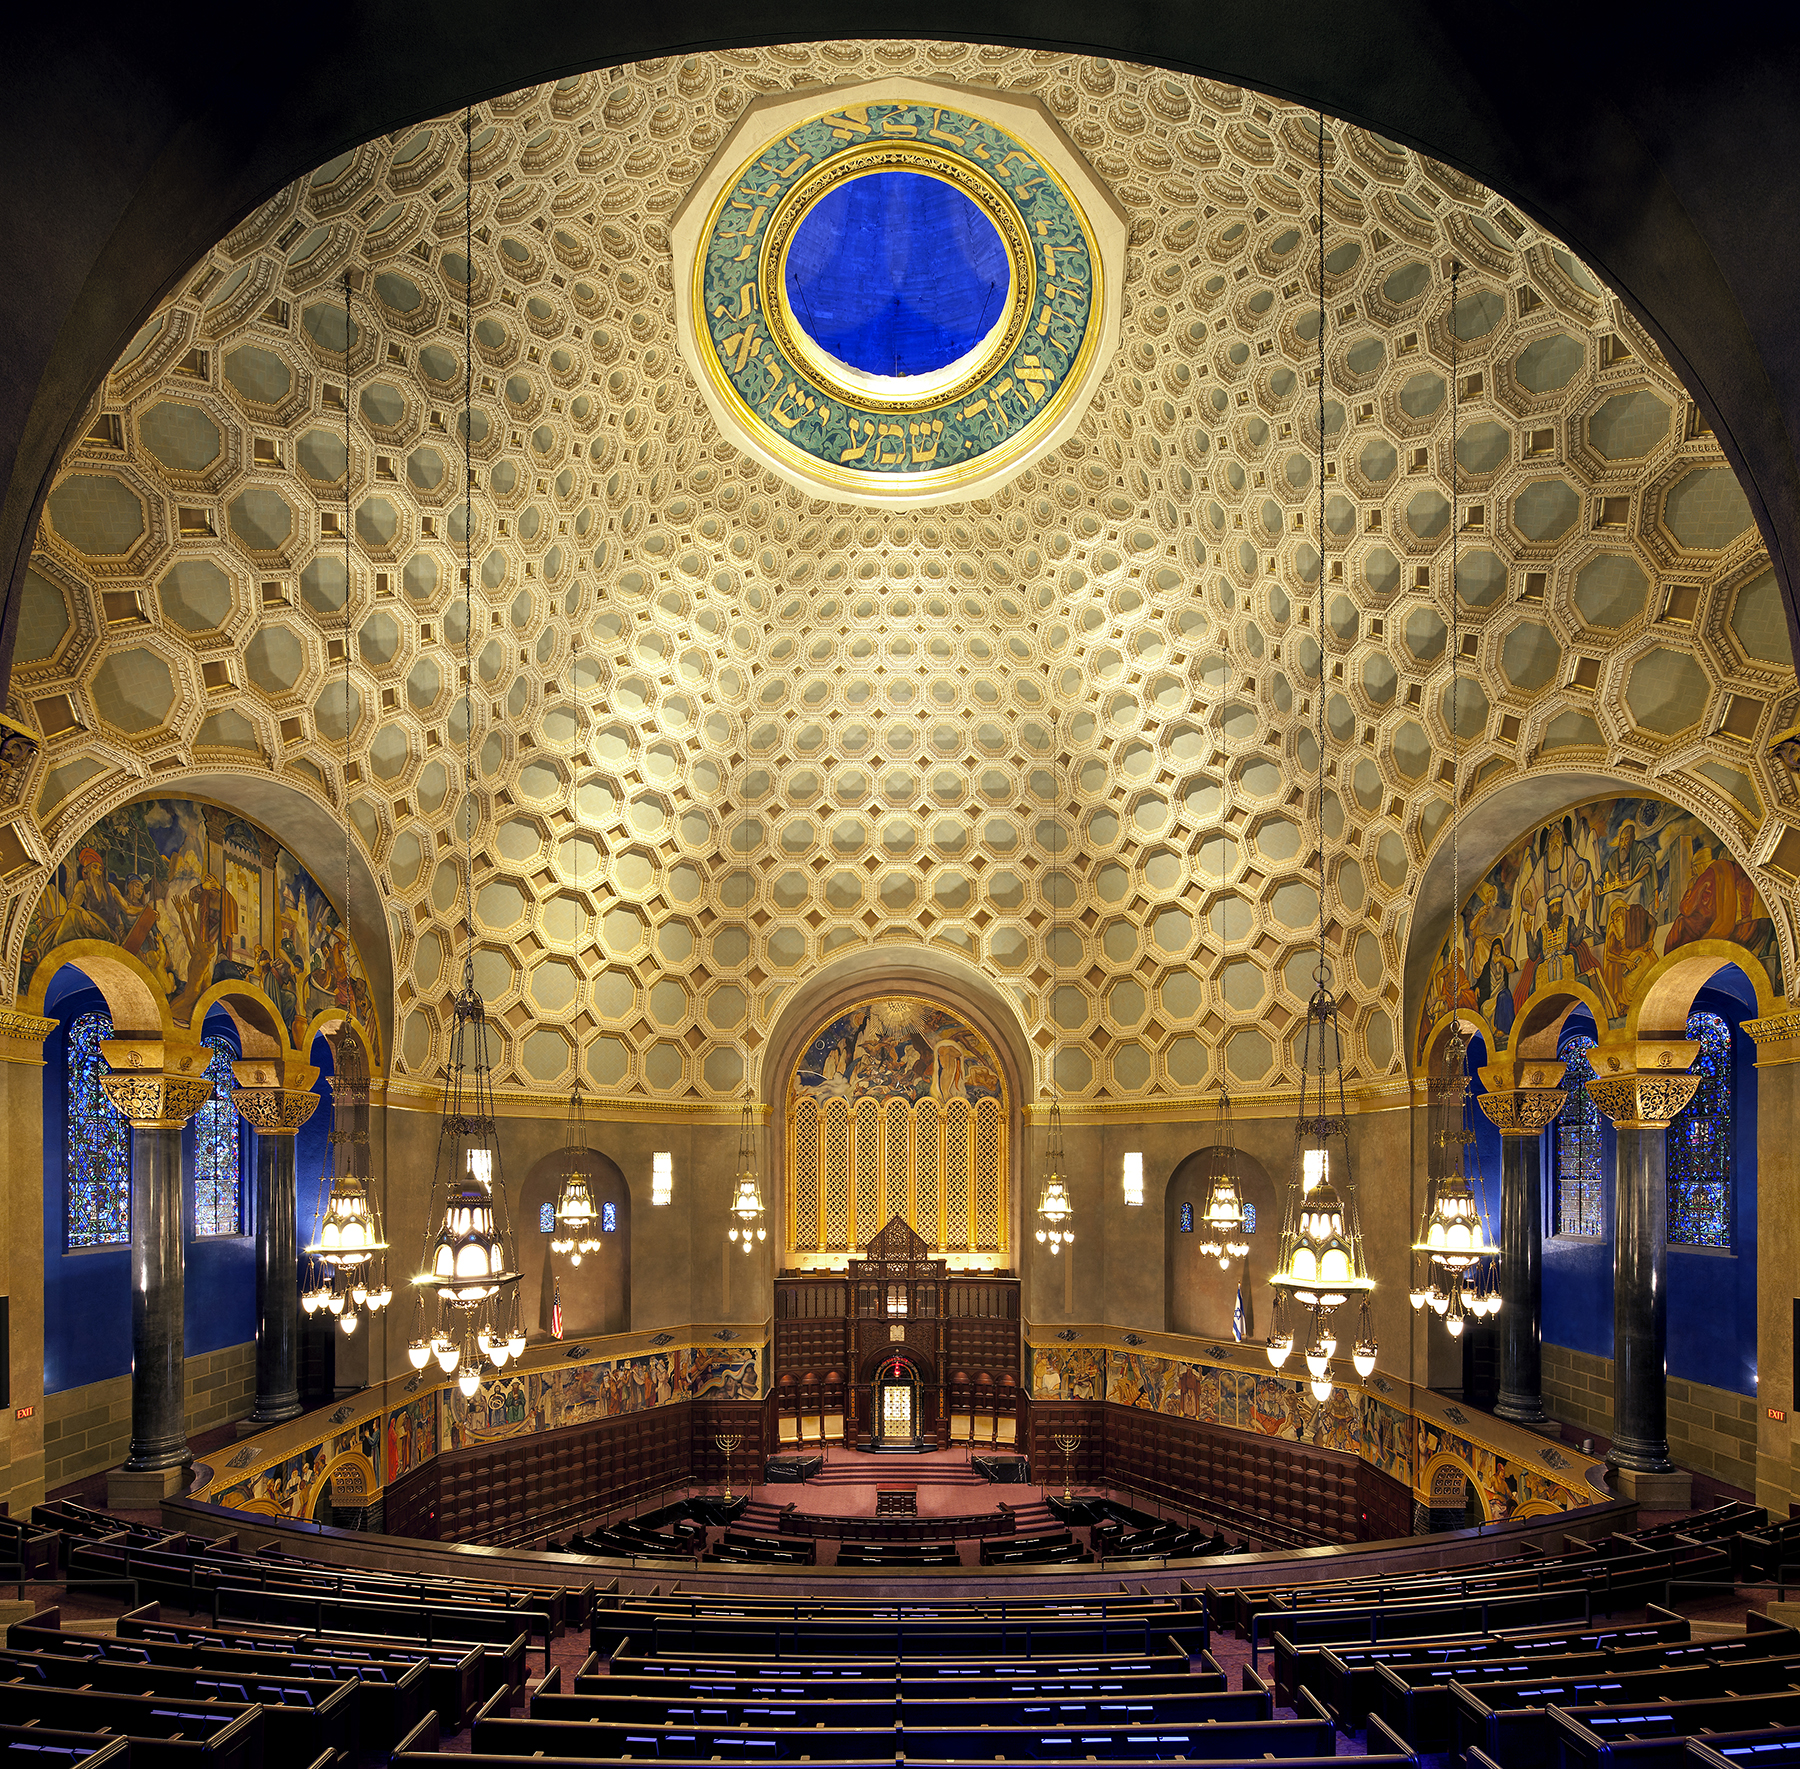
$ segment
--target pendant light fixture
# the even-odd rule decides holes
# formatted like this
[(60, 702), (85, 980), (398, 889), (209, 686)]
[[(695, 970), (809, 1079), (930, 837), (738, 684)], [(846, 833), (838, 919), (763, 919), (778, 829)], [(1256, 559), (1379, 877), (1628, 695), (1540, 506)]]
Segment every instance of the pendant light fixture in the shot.
[[(1472, 1102), (1467, 1072), (1468, 1042), (1460, 1024), (1453, 1021), (1443, 1051), (1441, 1074), (1430, 1083), (1427, 1201), (1413, 1252), (1426, 1257), (1426, 1279), (1409, 1293), (1415, 1312), (1429, 1305), (1453, 1337), (1460, 1337), (1467, 1321), (1498, 1313), (1501, 1303), (1497, 1281), (1498, 1248), (1469, 1173), (1474, 1136), (1470, 1123)], [(1462, 899), (1460, 879), (1460, 736), (1458, 716), (1460, 661), (1459, 529), (1460, 525), (1460, 398), (1457, 316), (1460, 263), (1452, 261), (1449, 329), (1452, 395), (1451, 444), (1450, 705), (1451, 778), (1452, 938), (1459, 936)]]
[[(740, 1246), (746, 1255), (766, 1239), (765, 1210), (760, 1190), (758, 1153), (759, 1131), (751, 1086), (748, 1043), (749, 1007), (747, 996), (740, 1045), (743, 1093), (740, 1113), (737, 1167), (729, 1213), (733, 1221), (728, 1230), (728, 1242)], [(740, 814), (739, 851), (744, 854), (742, 900), (744, 950), (747, 955), (750, 945), (750, 906), (753, 884), (743, 821), (744, 812)]]
[(1066, 889), (1066, 874), (1062, 869), (1066, 846), (1062, 822), (1062, 797), (1060, 733), (1055, 714), (1051, 718), (1053, 776), (1057, 798), (1055, 823), (1058, 857), (1057, 887), (1052, 896), (1050, 1017), (1052, 1024), (1050, 1075), (1051, 1102), (1046, 1130), (1043, 1177), (1037, 1212), (1039, 1221), (1035, 1238), (1057, 1256), (1072, 1240), (1073, 1208), (1064, 1171), (1064, 1147), (1057, 1074), (1060, 1041), (1054, 1001), (1060, 950), (1060, 913)]
[(584, 1255), (598, 1250), (597, 1216), (587, 1172), (588, 1153), (579, 1088), (571, 1088), (567, 1119), (567, 1134), (563, 1156), (564, 1169), (554, 1214), (550, 1251), (568, 1255), (572, 1266), (578, 1267)]
[(348, 808), (350, 746), (354, 722), (350, 671), (352, 604), (351, 538), (353, 370), (353, 271), (344, 271), (345, 462), (342, 524), (344, 549), (343, 706), (344, 770), (340, 790), (343, 842), (343, 962), (335, 999), (344, 1016), (333, 1037), (333, 1127), (329, 1137), (330, 1169), (312, 1242), (303, 1249), (313, 1280), (302, 1289), (301, 1303), (307, 1314), (329, 1311), (347, 1336), (354, 1334), (362, 1318), (384, 1310), (392, 1296), (385, 1272), (386, 1243), (374, 1174), (368, 1127), (370, 1079), (362, 1044), (348, 1022), (355, 1003), (350, 988), (351, 847)]
[(429, 1340), (418, 1334), (408, 1353), (417, 1368), (433, 1355), (446, 1375), (454, 1375), (465, 1398), (475, 1395), (485, 1361), (498, 1368), (526, 1347), (518, 1312), (518, 1264), (503, 1176), (493, 1103), (489, 1026), (474, 976), (472, 885), (475, 796), (472, 684), (472, 301), (475, 290), (472, 254), (472, 106), (465, 113), (465, 394), (463, 420), (464, 464), (464, 676), (465, 762), (463, 804), (465, 953), (461, 987), (453, 999), (453, 1018), (438, 1144), (419, 1271), (413, 1282), (435, 1317)]
[(1324, 816), (1327, 756), (1325, 710), (1325, 474), (1326, 343), (1325, 128), (1322, 110), (1318, 115), (1318, 319), (1317, 402), (1318, 584), (1317, 629), (1319, 667), (1316, 685), (1318, 930), (1314, 984), (1300, 1047), (1301, 1091), (1277, 1267), (1270, 1280), (1275, 1293), (1267, 1357), (1279, 1369), (1298, 1344), (1307, 1365), (1314, 1397), (1323, 1405), (1333, 1392), (1329, 1366), (1339, 1347), (1334, 1316), (1353, 1299), (1360, 1304), (1360, 1322), (1352, 1360), (1360, 1378), (1372, 1373), (1377, 1353), (1366, 1299), (1374, 1286), (1366, 1267), (1346, 1125), (1342, 1038), (1324, 942), (1328, 919)]
[(1203, 1238), (1197, 1243), (1200, 1254), (1217, 1258), (1221, 1270), (1228, 1270), (1233, 1261), (1247, 1256), (1249, 1249), (1246, 1211), (1238, 1180), (1234, 1130), (1228, 1093), (1221, 1091), (1216, 1121), (1214, 1143), (1201, 1153), (1200, 1177), (1207, 1186), (1202, 1212)]

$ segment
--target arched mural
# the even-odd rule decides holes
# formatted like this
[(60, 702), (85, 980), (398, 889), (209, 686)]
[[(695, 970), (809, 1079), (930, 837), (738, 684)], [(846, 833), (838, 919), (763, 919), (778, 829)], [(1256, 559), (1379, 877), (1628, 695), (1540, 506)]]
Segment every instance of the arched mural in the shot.
[[(355, 1019), (371, 1040), (381, 1035), (366, 969), (324, 888), (278, 839), (233, 810), (192, 798), (149, 798), (122, 805), (96, 821), (51, 873), (26, 931), (18, 982), (20, 1000), (26, 999), (38, 967), (55, 949), (82, 941), (121, 947), (154, 981), (176, 1026), (189, 1026), (210, 990), (234, 983), (252, 985), (275, 1007), (292, 1049), (306, 1051), (312, 1022), (347, 996)], [(381, 1052), (370, 1050), (372, 1071), (381, 1070)]]
[(984, 1036), (965, 1019), (938, 1004), (907, 997), (882, 995), (840, 1012), (809, 1036), (792, 1069), (787, 1096), (787, 1249), (801, 1254), (862, 1248), (893, 1216), (902, 1216), (935, 1252), (1005, 1252), (1008, 1226), (1006, 1089), (1001, 1066)]
[(1633, 796), (1597, 800), (1566, 810), (1540, 824), (1496, 862), (1468, 896), (1432, 967), (1416, 1035), (1415, 1066), (1423, 1069), (1433, 1028), (1450, 1012), (1479, 1014), (1495, 1054), (1508, 1050), (1527, 1003), (1537, 996), (1560, 995), (1586, 1001), (1602, 1030), (1624, 1028), (1660, 962), (1688, 947), (1716, 953), (1720, 944), (1739, 948), (1762, 966), (1776, 994), (1784, 993), (1775, 923), (1768, 906), (1720, 838), (1695, 816), (1661, 799)]

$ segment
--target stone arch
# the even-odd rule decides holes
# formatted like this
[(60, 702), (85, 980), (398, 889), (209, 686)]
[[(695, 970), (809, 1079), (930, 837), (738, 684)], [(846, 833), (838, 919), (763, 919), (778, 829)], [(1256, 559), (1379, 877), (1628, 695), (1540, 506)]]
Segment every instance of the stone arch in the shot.
[[(330, 1460), (317, 1473), (307, 1491), (303, 1515), (310, 1518), (321, 1499), (329, 1494), (334, 1506), (340, 1498), (365, 1505), (382, 1490), (380, 1476), (373, 1463), (361, 1451), (348, 1451)], [(340, 1482), (357, 1490), (340, 1490), (335, 1483)]]
[[(1222, 1271), (1217, 1258), (1199, 1254), (1197, 1243), (1203, 1238), (1200, 1222), (1205, 1200), (1204, 1159), (1214, 1144), (1192, 1151), (1176, 1164), (1164, 1187), (1164, 1331), (1223, 1340), (1231, 1334), (1237, 1287), (1242, 1284), (1247, 1313), (1246, 1339), (1256, 1333), (1255, 1308), (1277, 1261), (1283, 1206), (1281, 1183), (1255, 1157), (1235, 1148), (1233, 1165), (1244, 1201), (1256, 1209), (1256, 1229), (1246, 1239), (1251, 1251)], [(1182, 1203), (1193, 1204), (1195, 1229), (1184, 1235), (1180, 1226)]]
[(883, 945), (855, 950), (823, 966), (786, 1000), (764, 1045), (755, 1082), (758, 1097), (768, 1109), (769, 1158), (766, 1170), (773, 1178), (777, 1224), (786, 1224), (787, 1125), (783, 1104), (789, 1079), (807, 1041), (837, 1013), (873, 996), (906, 995), (935, 1004), (963, 1017), (985, 1040), (1000, 1065), (1006, 1109), (1009, 1251), (1016, 1270), (1029, 1258), (1022, 1206), (1028, 1143), (1025, 1104), (1033, 1095), (1034, 1062), (1025, 1027), (1012, 1000), (994, 980), (955, 956), (922, 947)]
[(519, 1189), (515, 1221), (521, 1270), (520, 1290), (526, 1322), (533, 1331), (549, 1332), (555, 1283), (560, 1279), (566, 1336), (618, 1334), (631, 1330), (631, 1200), (629, 1184), (617, 1163), (590, 1145), (578, 1151), (596, 1210), (611, 1202), (618, 1226), (611, 1234), (600, 1233), (601, 1249), (583, 1256), (578, 1267), (569, 1255), (550, 1252), (549, 1237), (538, 1229), (542, 1204), (555, 1205), (570, 1150), (562, 1146), (539, 1159), (528, 1169)]
[(1773, 1014), (1778, 996), (1764, 966), (1742, 947), (1731, 941), (1701, 940), (1667, 955), (1649, 971), (1626, 1023), (1627, 1038), (1682, 1038), (1695, 999), (1714, 977), (1733, 966), (1742, 972), (1754, 991), (1758, 1015)]
[(157, 980), (139, 958), (112, 942), (78, 939), (50, 949), (37, 964), (22, 1007), (41, 1018), (48, 992), (59, 971), (71, 966), (93, 983), (105, 1000), (117, 1036), (172, 1039), (178, 1034), (168, 1004)]
[(194, 1007), (194, 1023), (203, 1027), (210, 1009), (218, 1005), (229, 1015), (237, 1031), (243, 1059), (274, 1058), (295, 1053), (287, 1030), (282, 1024), (278, 1009), (260, 987), (246, 981), (227, 980), (214, 985), (201, 996)]
[(1439, 1451), (1421, 1469), (1414, 1493), (1415, 1500), (1429, 1507), (1448, 1509), (1449, 1490), (1441, 1490), (1439, 1483), (1448, 1481), (1452, 1475), (1464, 1482), (1467, 1490), (1472, 1490), (1481, 1509), (1483, 1522), (1495, 1521), (1497, 1507), (1468, 1462), (1448, 1451)]

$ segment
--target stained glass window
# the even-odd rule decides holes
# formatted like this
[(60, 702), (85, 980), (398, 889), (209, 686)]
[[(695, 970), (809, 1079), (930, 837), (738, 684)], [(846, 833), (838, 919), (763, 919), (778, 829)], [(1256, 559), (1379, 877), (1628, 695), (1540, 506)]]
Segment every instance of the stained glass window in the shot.
[(1732, 1246), (1731, 1149), (1733, 1126), (1732, 1069), (1732, 1036), (1728, 1024), (1717, 1014), (1697, 1010), (1687, 1020), (1687, 1037), (1700, 1045), (1690, 1072), (1701, 1076), (1700, 1084), (1690, 1104), (1673, 1120), (1666, 1134), (1668, 1239), (1671, 1244), (1725, 1248)]
[(1255, 1206), (1245, 1201), (1243, 1205), (1244, 1223), (1244, 1229), (1246, 1233), (1255, 1233), (1256, 1217)]
[(237, 1053), (223, 1037), (211, 1036), (202, 1041), (214, 1054), (206, 1072), (213, 1083), (213, 1093), (191, 1119), (194, 1154), (194, 1210), (193, 1231), (194, 1236), (228, 1236), (242, 1234), (242, 1139), (239, 1116), (231, 1097), (236, 1083), (232, 1068)]
[(1594, 1048), (1594, 1038), (1576, 1031), (1560, 1040), (1557, 1055), (1566, 1064), (1563, 1087), (1568, 1099), (1555, 1123), (1556, 1233), (1599, 1238), (1604, 1232), (1601, 1171), (1601, 1114), (1584, 1083), (1595, 1073), (1585, 1054)]
[(1193, 1229), (1194, 1212), (1192, 1202), (1185, 1201), (1180, 1204), (1180, 1233), (1191, 1233)]
[(554, 1231), (554, 1204), (547, 1200), (540, 1205), (539, 1220), (540, 1232), (548, 1234)]
[(81, 1014), (70, 1027), (67, 1045), (65, 1140), (66, 1145), (65, 1238), (68, 1249), (130, 1243), (130, 1133), (128, 1125), (107, 1097), (99, 1079), (108, 1069), (100, 1052), (101, 1042), (112, 1037), (112, 1024), (106, 1011)]
[(617, 1214), (615, 1201), (603, 1201), (601, 1208), (601, 1223), (602, 1231), (608, 1233), (616, 1231), (617, 1227)]

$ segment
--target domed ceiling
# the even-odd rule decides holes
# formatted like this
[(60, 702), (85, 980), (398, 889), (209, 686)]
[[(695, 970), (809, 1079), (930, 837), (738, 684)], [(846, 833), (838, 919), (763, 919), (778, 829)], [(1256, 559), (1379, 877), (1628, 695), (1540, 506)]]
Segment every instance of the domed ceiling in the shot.
[[(825, 43), (664, 60), (510, 95), (474, 113), (473, 272), (465, 259), (460, 116), (367, 144), (280, 193), (210, 254), (125, 352), (49, 497), (20, 630), (10, 710), (46, 735), (20, 836), (48, 860), (108, 805), (190, 768), (277, 775), (350, 817), (386, 894), (397, 967), (395, 1078), (429, 1082), (441, 1064), (460, 952), (462, 298), (473, 283), (477, 979), (503, 1033), (502, 1085), (709, 1101), (741, 1084), (739, 1046), (821, 962), (870, 942), (940, 948), (1000, 979), (1067, 1095), (1097, 1101), (1286, 1086), (1313, 965), (1316, 671), (1314, 125), (1307, 112), (1231, 88), (1103, 61), (954, 45)], [(1792, 885), (1794, 790), (1763, 758), (1797, 696), (1780, 598), (1736, 478), (1653, 346), (1581, 263), (1480, 186), (1358, 128), (1329, 128), (1326, 714), (1335, 759), (1322, 808), (1349, 1056), (1364, 1083), (1401, 1078), (1401, 970), (1411, 894), (1448, 815), (1450, 334), (1462, 377), (1459, 739), (1474, 798), (1527, 770), (1609, 771), (1696, 809), (1752, 859), (1771, 898)], [(1076, 433), (988, 499), (898, 512), (814, 501), (725, 441), (679, 355), (669, 219), (754, 96), (899, 74), (1036, 97), (1130, 216), (1120, 342)], [(344, 268), (362, 273), (353, 334), (351, 708), (343, 706)]]

